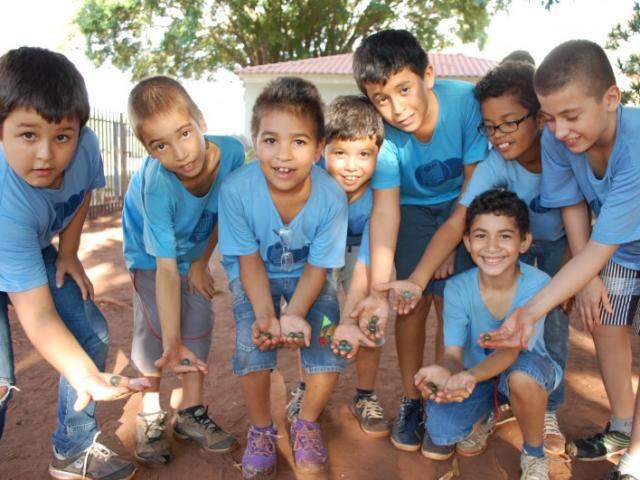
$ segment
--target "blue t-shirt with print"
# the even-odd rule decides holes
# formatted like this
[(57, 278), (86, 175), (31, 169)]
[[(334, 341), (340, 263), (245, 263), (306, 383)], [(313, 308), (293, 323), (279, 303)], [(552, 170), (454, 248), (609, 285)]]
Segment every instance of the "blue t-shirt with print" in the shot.
[[(504, 320), (494, 318), (485, 305), (481, 295), (479, 280), (479, 269), (475, 267), (448, 279), (444, 293), (444, 341), (445, 347), (456, 346), (464, 348), (463, 360), (465, 369), (470, 369), (485, 360), (492, 350), (482, 348), (477, 342), (482, 333), (498, 329)], [(532, 266), (519, 262), (520, 273), (518, 277), (515, 295), (505, 318), (512, 314), (515, 309), (522, 306), (546, 285), (550, 279), (548, 275)], [(534, 332), (529, 340), (528, 349), (546, 358), (554, 367), (556, 371), (556, 384), (562, 377), (562, 369), (548, 354), (544, 341), (544, 321), (537, 321), (535, 327)]]
[[(220, 197), (219, 249), (223, 256), (222, 263), (226, 270), (229, 282), (239, 277), (238, 257), (258, 252), (263, 260), (268, 278), (300, 277), (306, 263), (328, 269), (344, 266), (348, 214), (346, 195), (329, 174), (321, 168), (314, 165), (311, 170), (311, 193), (305, 205), (288, 225), (284, 225), (269, 193), (267, 182), (257, 160), (235, 171), (223, 184)], [(284, 258), (292, 258), (290, 264)]]
[(615, 262), (625, 267), (640, 271), (640, 109), (620, 106), (617, 113), (617, 125), (615, 142), (603, 178), (597, 178), (588, 162), (586, 153), (574, 154), (546, 128), (542, 134), (542, 154), (543, 168), (541, 190), (541, 202), (544, 207), (555, 208), (573, 205), (585, 199), (597, 217), (591, 236), (592, 240), (602, 244), (620, 245), (613, 256)]
[(189, 192), (174, 173), (166, 169), (157, 160), (147, 156), (142, 166), (132, 177), (125, 199), (122, 217), (124, 239), (123, 243), (125, 260), (128, 269), (154, 270), (156, 266), (156, 257), (165, 258), (176, 258), (180, 274), (187, 275), (191, 263), (201, 257), (205, 251), (212, 231), (218, 221), (218, 200), (220, 188), (223, 181), (230, 173), (244, 164), (244, 149), (239, 141), (231, 137), (205, 135), (206, 141), (215, 144), (221, 153), (215, 180), (207, 193), (202, 196), (196, 196)]
[(0, 292), (21, 292), (30, 290), (48, 283), (47, 275), (41, 250), (51, 245), (52, 238), (67, 226), (76, 213), (84, 198), (91, 190), (105, 186), (103, 164), (97, 137), (88, 127), (84, 127), (80, 133), (76, 152), (64, 172), (61, 187), (57, 189), (32, 187), (11, 168), (6, 160), (4, 150), (0, 149)]
[(517, 194), (527, 205), (529, 210), (531, 231), (534, 240), (549, 240), (554, 241), (561, 238), (565, 235), (561, 213), (560, 209), (542, 207), (540, 203), (540, 190), (541, 174), (530, 172), (515, 160), (511, 161), (505, 160), (500, 153), (493, 149), (489, 153), (486, 159), (477, 166), (460, 200), (461, 204), (468, 207), (475, 197), (488, 190), (495, 188), (503, 187)]
[(455, 80), (436, 80), (433, 91), (438, 100), (438, 118), (431, 140), (427, 142), (420, 142), (411, 134), (385, 124), (385, 139), (378, 156), (376, 169), (372, 182), (372, 188), (379, 189), (400, 188), (400, 203), (404, 205), (433, 205), (454, 199), (459, 196), (464, 179), (463, 165), (476, 163), (484, 159), (488, 148), (487, 139), (477, 131), (482, 121), (479, 105), (474, 97), (472, 84)]

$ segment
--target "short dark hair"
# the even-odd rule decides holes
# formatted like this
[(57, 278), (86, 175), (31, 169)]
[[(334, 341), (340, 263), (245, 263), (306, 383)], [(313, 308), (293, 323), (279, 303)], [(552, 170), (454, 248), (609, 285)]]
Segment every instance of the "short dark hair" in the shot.
[(390, 77), (404, 68), (408, 68), (414, 73), (422, 78), (429, 63), (427, 54), (418, 41), (411, 33), (405, 30), (384, 30), (371, 35), (363, 40), (356, 50), (353, 57), (353, 69), (356, 82), (360, 90), (366, 94), (365, 84), (369, 83), (378, 84), (386, 84)]
[(519, 61), (508, 61), (498, 65), (486, 74), (476, 85), (474, 91), (475, 98), (481, 103), (489, 98), (499, 97), (505, 95), (514, 95), (522, 106), (531, 114), (536, 114), (540, 108), (540, 104), (534, 89), (533, 83), (535, 71), (533, 65)]
[(525, 62), (535, 66), (536, 62), (529, 52), (525, 50), (514, 50), (502, 59), (500, 63), (504, 63), (510, 61), (516, 61)]
[(372, 138), (378, 147), (380, 147), (384, 138), (384, 127), (382, 119), (375, 108), (369, 101), (367, 97), (355, 95), (348, 95), (338, 97), (331, 102), (327, 111), (325, 128), (326, 134), (326, 142), (329, 143), (334, 140), (338, 140), (353, 141), (363, 139)]
[(489, 214), (511, 217), (516, 221), (520, 233), (523, 238), (530, 230), (530, 224), (528, 206), (515, 193), (502, 188), (497, 188), (486, 191), (475, 198), (468, 207), (465, 220), (465, 234), (469, 235), (473, 221), (478, 215)]
[(144, 143), (142, 136), (142, 124), (149, 119), (157, 115), (166, 113), (180, 107), (184, 108), (192, 118), (199, 121), (203, 119), (202, 113), (183, 86), (175, 79), (165, 76), (154, 76), (142, 80), (131, 90), (128, 100), (128, 110), (129, 120), (137, 137)]
[(536, 71), (534, 82), (536, 92), (541, 95), (547, 95), (558, 91), (574, 81), (580, 81), (584, 87), (587, 95), (600, 99), (608, 88), (616, 84), (615, 76), (611, 65), (603, 49), (596, 43), (586, 40), (572, 40), (563, 43), (554, 48), (545, 58)]
[(323, 140), (325, 135), (324, 122), (323, 103), (315, 84), (298, 77), (279, 77), (268, 84), (259, 95), (253, 107), (251, 122), (251, 130), (253, 138), (257, 136), (262, 116), (267, 113), (274, 110), (283, 110), (288, 111), (298, 116), (307, 116), (315, 123), (317, 140)]
[(89, 101), (84, 79), (72, 62), (63, 55), (46, 49), (33, 47), (23, 47), (6, 52), (0, 59), (0, 126), (15, 108), (32, 108), (48, 122), (58, 123), (67, 118), (76, 118), (81, 129), (89, 119), (90, 109)]

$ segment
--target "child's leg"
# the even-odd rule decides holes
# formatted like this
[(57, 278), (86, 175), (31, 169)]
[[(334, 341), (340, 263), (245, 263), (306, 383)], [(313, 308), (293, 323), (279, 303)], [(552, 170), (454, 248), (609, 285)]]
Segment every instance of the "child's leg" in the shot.
[(270, 409), (270, 385), (271, 379), (269, 370), (264, 370), (246, 374), (241, 377), (241, 382), (246, 405), (247, 407), (250, 421), (253, 426), (260, 428), (269, 427), (272, 423)]
[(416, 306), (413, 311), (406, 315), (397, 315), (395, 327), (396, 346), (404, 396), (410, 399), (420, 399), (420, 393), (414, 383), (414, 376), (423, 363), (423, 355), (425, 343), (426, 331), (426, 319), (431, 305), (430, 296), (423, 296)]
[(307, 375), (305, 394), (299, 417), (304, 420), (312, 422), (316, 422), (327, 403), (339, 376), (338, 372), (329, 372), (327, 373), (317, 373)]
[(547, 392), (537, 381), (526, 373), (521, 371), (515, 371), (509, 375), (509, 398), (511, 406), (520, 426), (525, 444), (535, 447), (542, 447), (544, 423), (544, 415), (547, 402)]
[(357, 382), (357, 388), (360, 390), (367, 390), (372, 391), (375, 387), (377, 373), (379, 366), (382, 353), (382, 348), (373, 348), (361, 347), (356, 358)]

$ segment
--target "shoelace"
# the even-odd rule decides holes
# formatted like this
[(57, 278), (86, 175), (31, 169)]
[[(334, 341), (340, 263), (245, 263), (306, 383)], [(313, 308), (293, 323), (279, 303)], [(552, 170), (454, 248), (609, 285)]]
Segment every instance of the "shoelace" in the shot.
[(412, 402), (408, 399), (403, 399), (401, 402), (399, 410), (397, 416), (397, 421), (400, 422), (404, 422), (405, 418), (408, 417), (410, 412), (412, 408)]
[(379, 419), (383, 419), (383, 412), (382, 408), (375, 398), (368, 397), (364, 397), (359, 399), (356, 405), (357, 408), (362, 408), (362, 415), (366, 418)]
[(291, 409), (295, 411), (294, 413), (299, 413), (301, 406), (301, 402), (304, 395), (305, 390), (303, 390), (299, 387), (291, 393), (291, 400), (287, 406), (287, 410)]
[(252, 427), (250, 427), (248, 434), (247, 450), (250, 455), (254, 455), (267, 456), (273, 454), (275, 451), (275, 439), (279, 438), (279, 436), (271, 431), (259, 431)]
[(312, 429), (304, 425), (296, 434), (296, 437), (294, 445), (294, 450), (300, 449), (313, 452), (318, 457), (324, 457), (326, 454), (326, 450), (322, 443), (320, 429)]
[(97, 438), (101, 433), (99, 430), (95, 435), (92, 442), (90, 446), (86, 451), (83, 461), (82, 478), (85, 479), (89, 461), (89, 457), (93, 456), (97, 458), (101, 458), (107, 460), (114, 454), (105, 446), (97, 442)]
[(546, 460), (544, 457), (541, 458), (531, 457), (531, 461), (524, 462), (523, 476), (528, 475), (535, 475), (535, 479), (540, 478), (541, 479), (546, 476), (548, 472)]
[(210, 429), (214, 432), (221, 430), (221, 429), (208, 415), (208, 406), (206, 406), (202, 414), (197, 416), (194, 413), (194, 418), (196, 422), (203, 426), (208, 430)]
[(165, 424), (166, 414), (163, 413), (158, 415), (151, 420), (147, 422), (145, 418), (146, 427), (145, 436), (151, 440), (151, 441), (155, 441), (161, 438), (165, 428)]
[(550, 412), (546, 412), (544, 420), (544, 431), (545, 435), (553, 435), (562, 436), (557, 419), (556, 415)]

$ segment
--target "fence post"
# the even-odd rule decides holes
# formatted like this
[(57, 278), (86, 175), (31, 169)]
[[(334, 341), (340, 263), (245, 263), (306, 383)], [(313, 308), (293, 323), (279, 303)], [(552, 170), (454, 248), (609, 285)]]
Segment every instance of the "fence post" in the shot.
[(123, 204), (124, 196), (128, 186), (128, 180), (127, 159), (128, 155), (127, 146), (127, 125), (124, 120), (123, 114), (120, 112), (119, 119), (120, 149), (120, 200)]

